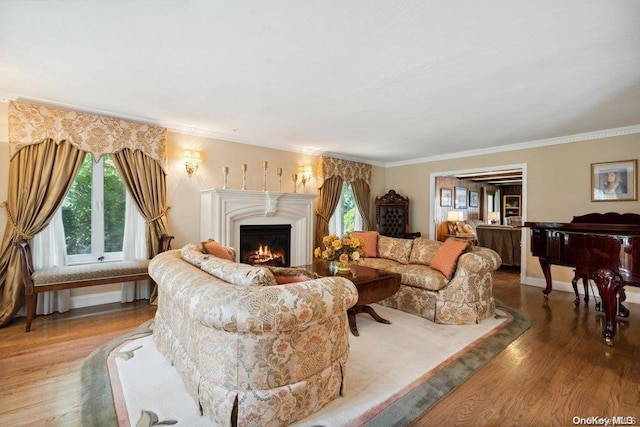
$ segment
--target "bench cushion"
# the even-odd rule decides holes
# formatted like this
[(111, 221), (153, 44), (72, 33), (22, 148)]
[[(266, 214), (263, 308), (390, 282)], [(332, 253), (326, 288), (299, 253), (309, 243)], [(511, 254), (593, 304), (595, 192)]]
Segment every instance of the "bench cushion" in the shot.
[(35, 286), (47, 285), (61, 283), (85, 281), (114, 277), (122, 277), (139, 275), (148, 272), (149, 260), (138, 260), (134, 261), (123, 261), (67, 266), (37, 270), (33, 273), (32, 278)]

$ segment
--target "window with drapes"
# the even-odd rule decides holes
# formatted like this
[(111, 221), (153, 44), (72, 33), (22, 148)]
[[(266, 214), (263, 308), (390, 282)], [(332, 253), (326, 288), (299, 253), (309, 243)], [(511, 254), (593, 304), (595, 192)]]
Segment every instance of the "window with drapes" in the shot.
[[(349, 191), (353, 196), (352, 200), (355, 207), (354, 220), (360, 219), (361, 223), (357, 223), (357, 229), (368, 230), (370, 225), (370, 195), (371, 165), (367, 164), (324, 156), (320, 156), (318, 160), (317, 175), (319, 187), (319, 194), (316, 215), (316, 231), (315, 235), (317, 247), (321, 244), (322, 237), (332, 232), (339, 235), (344, 234), (350, 226), (344, 227), (345, 221), (349, 225), (350, 217), (346, 216), (345, 212), (350, 215), (351, 205), (344, 206), (349, 198)], [(339, 225), (342, 225), (343, 229), (339, 231)], [(349, 190), (344, 190), (346, 184)]]

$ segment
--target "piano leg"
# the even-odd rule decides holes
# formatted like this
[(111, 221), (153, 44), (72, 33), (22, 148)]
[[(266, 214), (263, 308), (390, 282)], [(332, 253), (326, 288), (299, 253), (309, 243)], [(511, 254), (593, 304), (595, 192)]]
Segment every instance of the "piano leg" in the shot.
[(550, 265), (545, 258), (539, 257), (539, 261), (546, 283), (546, 288), (542, 291), (544, 295), (545, 300), (548, 300), (548, 295), (552, 290), (552, 278), (551, 274)]
[(593, 274), (593, 278), (598, 288), (602, 302), (603, 311), (605, 314), (606, 324), (603, 333), (606, 342), (610, 347), (612, 344), (612, 340), (616, 333), (616, 318), (617, 304), (616, 295), (623, 290), (624, 284), (619, 275), (608, 269), (599, 269)]
[(580, 274), (576, 271), (574, 271), (574, 277), (571, 282), (573, 287), (576, 298), (575, 297), (574, 304), (578, 307), (580, 303), (580, 299), (577, 287), (577, 283), (579, 279), (582, 279), (585, 293), (584, 294), (584, 299), (585, 305), (588, 305), (589, 298), (588, 289), (588, 276)]

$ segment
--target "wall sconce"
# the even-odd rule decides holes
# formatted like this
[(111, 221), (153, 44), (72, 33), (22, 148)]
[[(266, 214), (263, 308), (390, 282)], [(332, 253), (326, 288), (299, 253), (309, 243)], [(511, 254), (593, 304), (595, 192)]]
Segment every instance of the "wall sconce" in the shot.
[(186, 149), (184, 152), (182, 159), (185, 165), (186, 171), (189, 177), (191, 177), (193, 173), (197, 171), (201, 160), (199, 152)]
[(463, 221), (464, 217), (462, 211), (451, 210), (447, 212), (448, 230), (450, 235), (457, 235), (458, 230), (457, 227), (457, 222)]
[(301, 177), (301, 181), (304, 189), (306, 183), (310, 181), (312, 177), (312, 167), (309, 165), (302, 167), (300, 173)]
[(488, 223), (491, 224), (497, 223), (499, 220), (500, 219), (499, 212), (495, 211), (491, 211), (493, 212), (488, 212)]

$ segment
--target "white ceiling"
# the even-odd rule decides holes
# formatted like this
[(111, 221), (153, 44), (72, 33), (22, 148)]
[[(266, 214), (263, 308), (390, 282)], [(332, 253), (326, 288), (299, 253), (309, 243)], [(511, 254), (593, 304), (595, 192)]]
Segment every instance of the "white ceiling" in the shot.
[(621, 128), (640, 131), (640, 0), (536, 0), (515, 2), (504, 0), (461, 0), (184, 1), (26, 1), (0, 0), (0, 100), (35, 100), (158, 123), (174, 130), (289, 150), (334, 155), (389, 165), (477, 150), (502, 149), (511, 145)]

